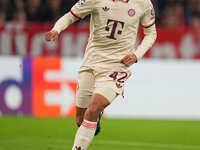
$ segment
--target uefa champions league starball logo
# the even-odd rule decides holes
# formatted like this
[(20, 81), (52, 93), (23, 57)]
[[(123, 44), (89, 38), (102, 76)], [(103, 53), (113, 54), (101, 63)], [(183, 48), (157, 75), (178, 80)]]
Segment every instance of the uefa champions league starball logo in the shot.
[(136, 12), (134, 9), (129, 9), (128, 14), (131, 18), (132, 17), (135, 16)]
[(80, 6), (84, 4), (85, 2), (85, 0), (79, 0), (75, 5), (76, 8), (80, 9)]
[(85, 3), (85, 0), (80, 0), (78, 1), (79, 5), (81, 5)]

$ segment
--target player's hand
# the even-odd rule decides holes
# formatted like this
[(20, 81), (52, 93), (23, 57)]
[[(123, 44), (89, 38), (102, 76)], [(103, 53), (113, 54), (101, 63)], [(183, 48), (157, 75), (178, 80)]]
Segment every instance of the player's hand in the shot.
[(137, 56), (133, 53), (127, 55), (121, 60), (121, 64), (122, 63), (127, 67), (129, 67), (133, 64), (137, 62)]
[(56, 31), (50, 31), (46, 33), (45, 36), (45, 40), (48, 41), (54, 41), (58, 40), (59, 33)]

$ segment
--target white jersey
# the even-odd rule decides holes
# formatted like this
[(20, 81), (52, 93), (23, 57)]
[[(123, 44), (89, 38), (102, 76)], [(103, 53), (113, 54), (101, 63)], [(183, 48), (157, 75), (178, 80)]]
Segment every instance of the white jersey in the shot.
[(150, 0), (81, 0), (73, 6), (70, 12), (77, 18), (82, 19), (87, 15), (91, 14), (90, 23), (90, 35), (88, 43), (84, 57), (84, 61), (81, 69), (92, 68), (96, 68), (96, 67), (109, 69), (110, 67), (114, 68), (119, 67), (125, 67), (120, 61), (124, 56), (130, 53), (135, 51), (135, 46), (138, 30), (140, 24), (145, 28), (150, 27), (155, 24), (155, 13), (152, 4)]

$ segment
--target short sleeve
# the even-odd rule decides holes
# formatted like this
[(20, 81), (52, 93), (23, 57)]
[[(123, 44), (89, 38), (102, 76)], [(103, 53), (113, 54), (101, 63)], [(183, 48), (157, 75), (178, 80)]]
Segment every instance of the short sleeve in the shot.
[(73, 15), (77, 18), (80, 19), (82, 19), (86, 16), (92, 13), (92, 12), (94, 5), (94, 0), (79, 0), (71, 9), (70, 11), (72, 14)]
[(151, 26), (155, 24), (155, 11), (152, 5), (151, 5), (145, 12), (141, 19), (141, 21), (140, 21), (142, 26), (145, 28), (151, 27)]

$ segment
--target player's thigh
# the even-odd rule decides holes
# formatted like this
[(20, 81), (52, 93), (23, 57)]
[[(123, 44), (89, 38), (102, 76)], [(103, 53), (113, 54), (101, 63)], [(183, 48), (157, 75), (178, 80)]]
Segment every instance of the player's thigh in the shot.
[[(92, 71), (82, 71), (84, 72), (80, 72), (78, 78), (78, 85), (76, 97), (76, 104), (78, 108), (88, 108), (89, 102), (90, 104), (91, 97), (93, 93), (94, 87), (94, 79), (95, 81), (94, 75)], [(85, 109), (81, 109), (79, 110), (83, 110)], [(82, 113), (82, 111), (79, 112)]]

